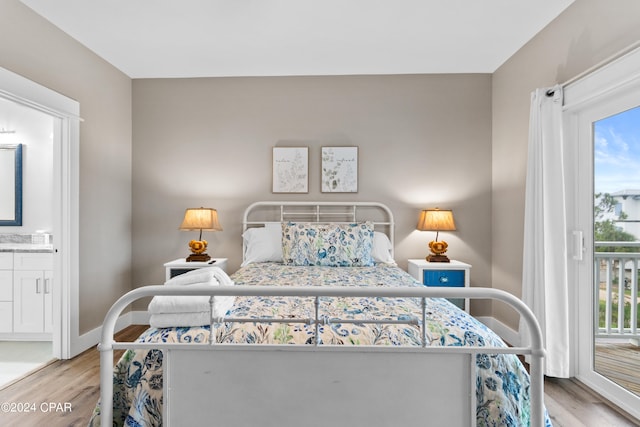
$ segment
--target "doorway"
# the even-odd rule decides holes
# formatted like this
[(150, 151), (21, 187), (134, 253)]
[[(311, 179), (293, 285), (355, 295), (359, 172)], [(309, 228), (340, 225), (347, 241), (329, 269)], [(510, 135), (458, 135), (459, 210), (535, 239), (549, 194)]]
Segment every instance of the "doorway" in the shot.
[(640, 396), (632, 383), (640, 380), (640, 375), (633, 367), (634, 359), (640, 360), (640, 349), (637, 345), (638, 329), (638, 269), (640, 262), (640, 210), (636, 210), (636, 203), (640, 203), (640, 100), (640, 51), (634, 51), (565, 88), (564, 124), (568, 163), (569, 208), (568, 225), (573, 238), (572, 265), (569, 272), (574, 304), (572, 308), (576, 331), (574, 347), (575, 376), (582, 382), (633, 416), (640, 419)]
[(53, 156), (51, 181), (53, 190), (52, 197), (53, 214), (52, 227), (53, 283), (59, 285), (52, 287), (51, 295), (53, 319), (51, 332), (52, 342), (52, 353), (55, 358), (64, 359), (71, 357), (79, 351), (73, 348), (79, 337), (78, 329), (79, 257), (79, 123), (79, 103), (54, 91), (0, 67), (0, 98), (48, 115), (52, 121), (52, 138)]
[(1, 302), (4, 315), (0, 343), (0, 388), (10, 383), (54, 359), (53, 348), (53, 330), (54, 318), (59, 318), (62, 314), (53, 311), (52, 289), (57, 285), (53, 280), (53, 255), (54, 197), (53, 173), (54, 165), (54, 118), (50, 115), (0, 96), (0, 146), (20, 148), (14, 168), (16, 179), (0, 181), (3, 190), (12, 190), (3, 185), (9, 181), (14, 184), (12, 194), (7, 194), (2, 203), (7, 203), (5, 199), (12, 198), (14, 209), (21, 214), (18, 221), (5, 221), (0, 229), (0, 242), (3, 249), (2, 282)]
[(594, 332), (594, 371), (628, 391), (640, 397), (640, 331), (638, 281), (640, 270), (640, 107), (631, 108), (593, 122), (594, 228), (594, 301), (596, 305)]

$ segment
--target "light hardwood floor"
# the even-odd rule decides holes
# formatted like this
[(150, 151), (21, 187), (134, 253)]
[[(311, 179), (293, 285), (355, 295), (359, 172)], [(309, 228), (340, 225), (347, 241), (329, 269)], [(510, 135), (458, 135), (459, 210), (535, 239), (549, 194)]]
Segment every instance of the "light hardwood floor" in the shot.
[(624, 342), (602, 343), (596, 341), (595, 350), (595, 371), (628, 390), (640, 396), (640, 348), (636, 345)]
[[(56, 361), (50, 364), (0, 391), (0, 404), (4, 405), (0, 413), (0, 427), (34, 427), (38, 426), (57, 427), (71, 427), (81, 426), (86, 427), (99, 397), (99, 353), (96, 348), (92, 348), (72, 359)], [(148, 327), (144, 326), (132, 326), (116, 335), (116, 340), (132, 341)], [(14, 409), (20, 412), (5, 412), (6, 403), (15, 405)], [(118, 351), (113, 359), (118, 360), (122, 351)], [(25, 411), (25, 405), (29, 411)]]
[(640, 426), (640, 420), (636, 420), (615, 408), (598, 395), (576, 380), (569, 379), (545, 378), (545, 404), (551, 418), (554, 427), (563, 427), (584, 426), (588, 427), (629, 426)]
[[(53, 362), (42, 369), (0, 391), (0, 403), (7, 402), (17, 404), (35, 404), (35, 412), (12, 413), (0, 412), (0, 426), (33, 427), (40, 426), (57, 427), (86, 426), (99, 397), (99, 357), (97, 349), (90, 349), (73, 359)], [(613, 409), (601, 398), (573, 380), (545, 379), (545, 402), (555, 427), (591, 426), (596, 427), (619, 426), (640, 426), (640, 422), (631, 420)], [(115, 336), (117, 340), (134, 340), (147, 326), (131, 326)]]

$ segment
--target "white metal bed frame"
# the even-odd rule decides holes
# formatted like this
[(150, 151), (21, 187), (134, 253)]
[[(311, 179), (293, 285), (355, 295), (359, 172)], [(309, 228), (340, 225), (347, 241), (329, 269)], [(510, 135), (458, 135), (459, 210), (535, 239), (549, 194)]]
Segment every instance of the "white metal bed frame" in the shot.
[[(252, 227), (263, 226), (269, 222), (279, 222), (292, 221), (318, 223), (350, 223), (367, 220), (371, 222), (376, 230), (384, 232), (389, 238), (391, 242), (391, 254), (393, 258), (395, 246), (394, 240), (395, 236), (394, 230), (395, 226), (393, 213), (385, 204), (375, 202), (281, 202), (261, 201), (252, 204), (246, 208), (243, 217), (243, 232)], [(372, 220), (365, 215), (370, 214), (372, 210), (380, 214), (379, 219)], [(260, 213), (271, 215), (271, 220), (253, 218)], [(243, 258), (246, 251), (246, 244), (243, 239)]]
[[(281, 287), (273, 286), (185, 287), (145, 286), (131, 291), (116, 301), (105, 317), (99, 350), (101, 359), (101, 426), (112, 424), (112, 406), (104, 403), (113, 401), (113, 351), (117, 349), (159, 349), (163, 351), (164, 425), (209, 425), (213, 423), (228, 426), (298, 426), (325, 426), (328, 421), (335, 426), (372, 425), (399, 425), (422, 422), (432, 425), (476, 426), (475, 354), (515, 354), (530, 355), (531, 426), (544, 426), (543, 383), (542, 364), (544, 353), (541, 330), (533, 314), (525, 304), (511, 294), (492, 288), (427, 288)], [(294, 345), (219, 344), (211, 338), (208, 344), (114, 342), (115, 323), (123, 310), (135, 300), (156, 295), (263, 296), (314, 298), (316, 308), (314, 317), (307, 319), (263, 319), (270, 322), (302, 322), (313, 325), (317, 336), (319, 327), (330, 321), (319, 316), (320, 297), (350, 297), (421, 298), (424, 306), (425, 299), (435, 297), (497, 299), (510, 305), (523, 317), (530, 331), (530, 347), (447, 347), (426, 345), (426, 331), (422, 330), (423, 346), (417, 347)], [(306, 222), (330, 222), (339, 217), (333, 208), (348, 205), (351, 210), (346, 221), (361, 220), (355, 212), (365, 208), (381, 209), (387, 218), (375, 222), (376, 226), (387, 227), (393, 243), (393, 216), (387, 207), (379, 203), (303, 202), (258, 202), (248, 207), (243, 218), (243, 228), (257, 226), (275, 219), (251, 219), (253, 211), (277, 207), (277, 221), (292, 220), (292, 206), (294, 217), (307, 217)], [(222, 321), (256, 321), (256, 319), (211, 318), (211, 331)], [(297, 208), (312, 209), (313, 218), (299, 212)], [(319, 369), (308, 372), (310, 362)], [(322, 413), (323, 408), (331, 408), (331, 413)], [(430, 391), (428, 384), (436, 384), (436, 388)], [(457, 410), (451, 412), (452, 401)], [(423, 308), (422, 325), (426, 314)]]

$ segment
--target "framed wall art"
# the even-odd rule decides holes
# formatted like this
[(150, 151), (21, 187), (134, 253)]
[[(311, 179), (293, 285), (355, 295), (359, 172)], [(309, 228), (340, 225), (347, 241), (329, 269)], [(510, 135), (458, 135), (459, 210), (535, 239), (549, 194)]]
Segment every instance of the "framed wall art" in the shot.
[(322, 157), (321, 172), (322, 192), (345, 193), (353, 193), (358, 191), (358, 147), (322, 147), (321, 159)]
[(308, 193), (309, 172), (308, 163), (308, 147), (273, 147), (272, 187), (272, 193)]

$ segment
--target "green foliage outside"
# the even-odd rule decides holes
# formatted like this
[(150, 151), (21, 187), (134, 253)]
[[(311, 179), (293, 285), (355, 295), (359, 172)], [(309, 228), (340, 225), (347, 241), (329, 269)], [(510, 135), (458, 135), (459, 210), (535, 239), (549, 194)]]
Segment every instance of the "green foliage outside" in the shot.
[[(634, 235), (626, 232), (616, 225), (616, 220), (612, 219), (605, 219), (605, 216), (615, 211), (615, 207), (617, 203), (614, 197), (608, 193), (595, 193), (594, 214), (594, 241), (598, 242), (607, 241), (623, 242), (626, 241), (636, 241), (637, 239)], [(638, 248), (624, 247), (595, 246), (595, 252), (635, 252)], [(624, 212), (619, 213), (617, 220), (625, 220), (629, 216)]]
[[(635, 236), (622, 230), (616, 223), (619, 220), (626, 220), (629, 216), (624, 212), (620, 212), (616, 219), (612, 219), (610, 214), (614, 212), (617, 202), (611, 194), (607, 193), (599, 193), (595, 195), (594, 212), (594, 241), (599, 242), (631, 242), (639, 240)], [(595, 246), (595, 252), (637, 252), (639, 248), (619, 246)], [(611, 328), (618, 328), (618, 300), (617, 293), (614, 292), (611, 310)], [(622, 328), (630, 328), (631, 308), (631, 302), (627, 301), (624, 307), (624, 316)], [(605, 325), (606, 301), (602, 299), (599, 302), (599, 327), (604, 329)], [(619, 279), (616, 274), (612, 279), (612, 284), (617, 285)], [(640, 328), (640, 318), (636, 319), (637, 327)], [(630, 296), (630, 292), (628, 289), (625, 294)], [(614, 266), (614, 272), (618, 268)], [(634, 301), (638, 301), (637, 295)], [(640, 276), (637, 281), (640, 283)], [(640, 303), (638, 307), (640, 310)]]
[[(605, 325), (606, 301), (600, 299), (599, 304), (599, 327), (604, 329)], [(615, 329), (618, 327), (618, 303), (616, 302), (612, 304), (611, 321), (611, 327)], [(624, 319), (623, 328), (630, 328), (630, 319), (631, 303), (625, 301), (624, 314)], [(640, 318), (636, 320), (637, 328), (640, 328)], [(638, 304), (638, 309), (640, 314), (640, 304)]]

